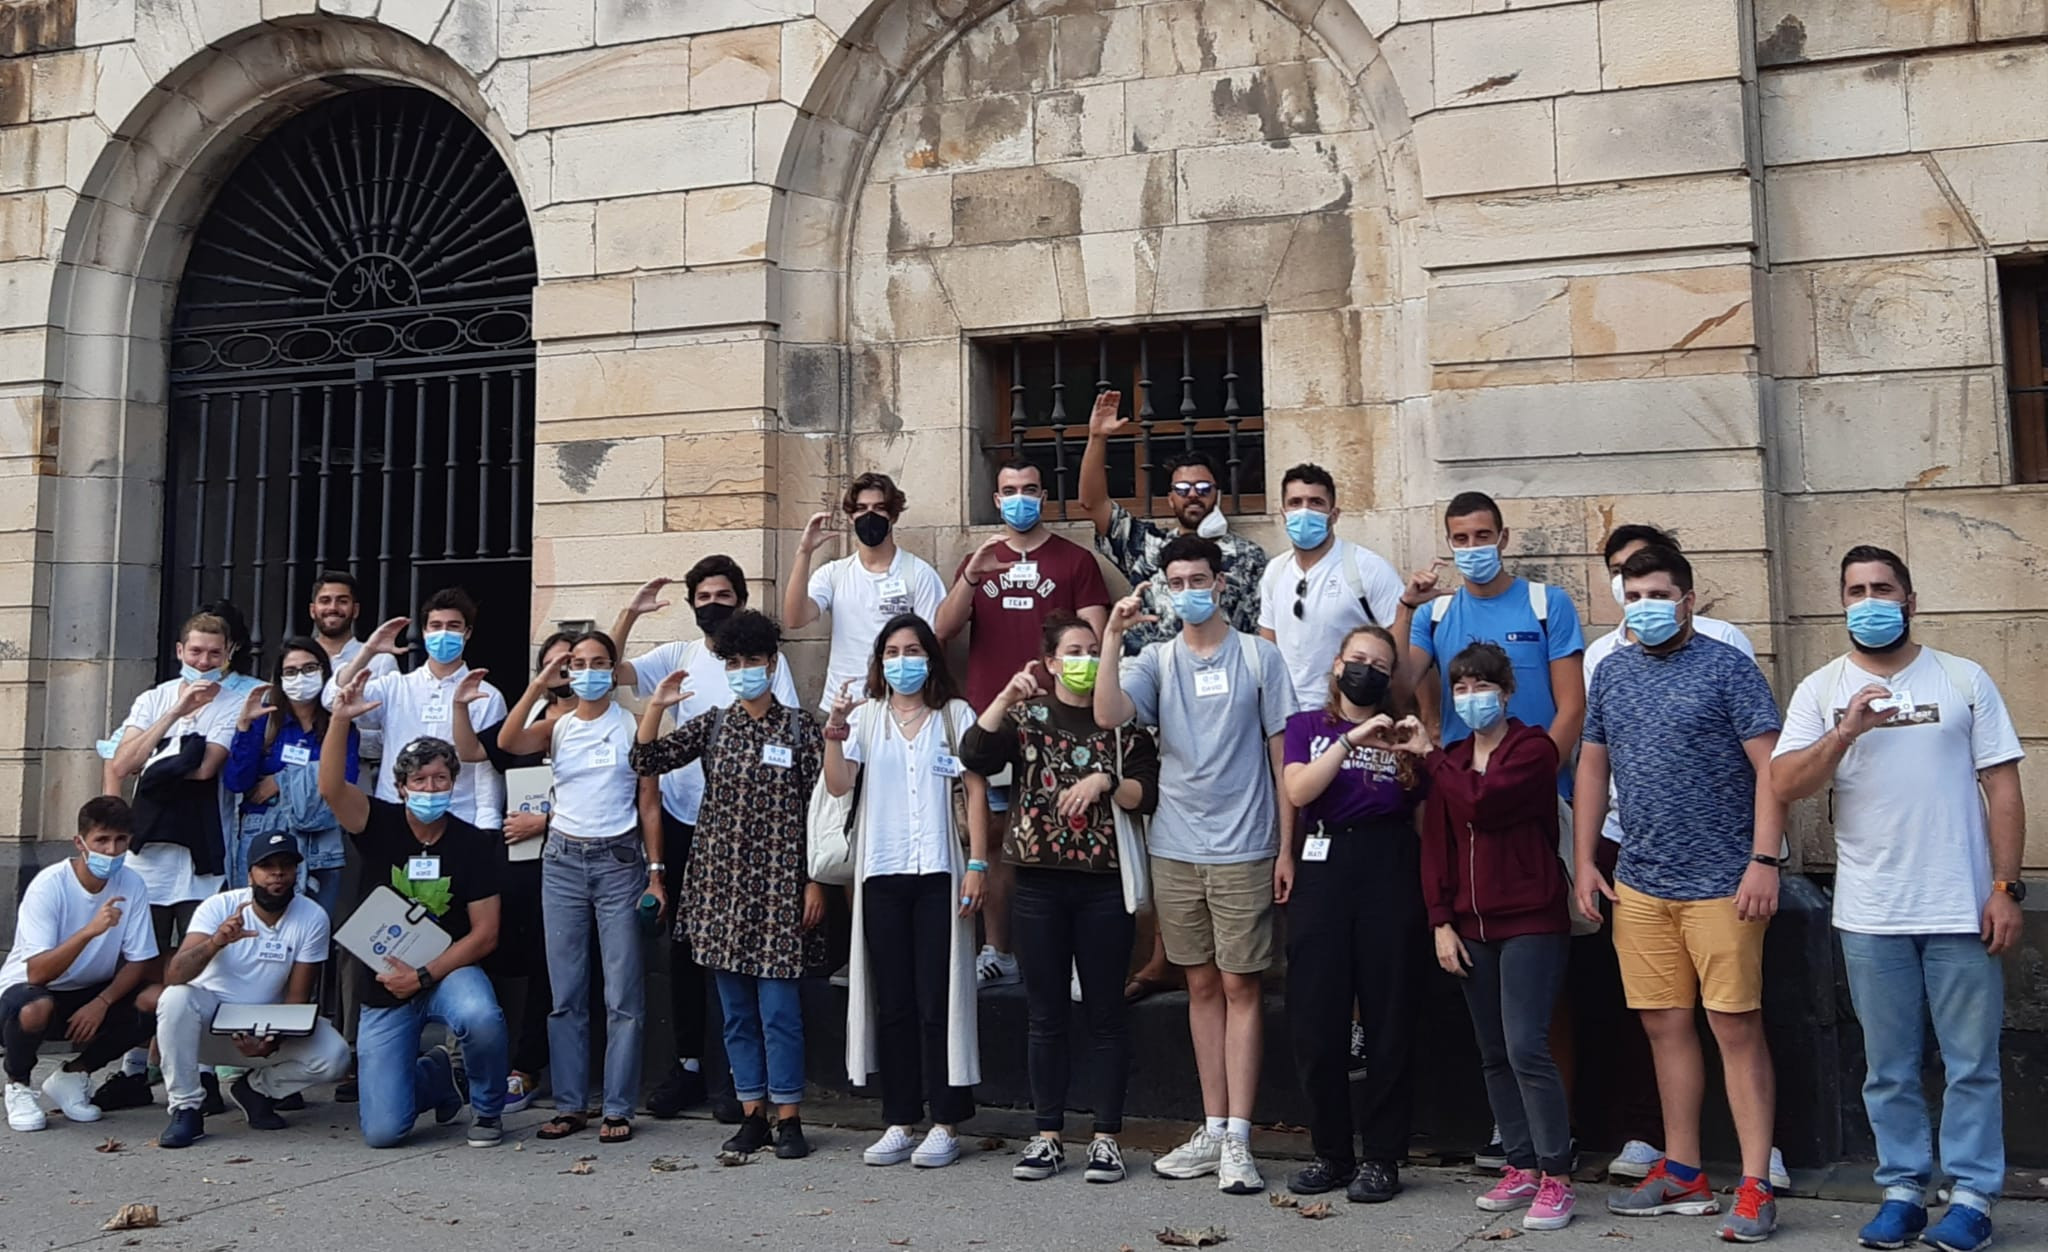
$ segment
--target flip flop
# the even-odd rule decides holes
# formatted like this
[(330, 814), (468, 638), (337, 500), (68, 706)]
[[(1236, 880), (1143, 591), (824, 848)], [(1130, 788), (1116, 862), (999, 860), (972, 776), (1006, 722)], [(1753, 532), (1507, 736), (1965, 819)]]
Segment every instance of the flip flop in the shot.
[(547, 1122), (536, 1131), (536, 1137), (543, 1140), (558, 1140), (578, 1133), (587, 1128), (588, 1120), (580, 1113), (558, 1114)]
[(599, 1136), (601, 1142), (609, 1144), (625, 1143), (633, 1137), (632, 1124), (629, 1119), (605, 1117), (600, 1125)]

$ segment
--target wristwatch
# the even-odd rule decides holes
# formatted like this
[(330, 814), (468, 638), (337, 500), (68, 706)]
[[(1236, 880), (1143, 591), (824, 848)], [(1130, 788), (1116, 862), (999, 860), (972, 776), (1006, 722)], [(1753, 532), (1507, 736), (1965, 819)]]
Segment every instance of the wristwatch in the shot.
[(423, 965), (415, 968), (415, 973), (422, 991), (429, 989), (434, 984), (434, 977), (427, 966)]
[(665, 873), (665, 863), (660, 861), (648, 861), (647, 866), (650, 873)]
[(1753, 854), (1751, 858), (1752, 862), (1780, 869), (1784, 868), (1788, 864), (1789, 858), (1772, 856), (1764, 854)]
[(2008, 895), (2016, 902), (2023, 902), (2027, 895), (2027, 885), (2024, 881), (2012, 880), (1995, 881), (1992, 885), (1994, 892), (2002, 892)]

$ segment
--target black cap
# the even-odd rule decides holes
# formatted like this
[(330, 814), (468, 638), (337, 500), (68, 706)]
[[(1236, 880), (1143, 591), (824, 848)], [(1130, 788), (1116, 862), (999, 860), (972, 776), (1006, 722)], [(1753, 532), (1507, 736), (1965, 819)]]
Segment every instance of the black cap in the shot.
[(293, 834), (280, 832), (265, 836), (257, 841), (250, 851), (250, 862), (252, 866), (276, 857), (288, 857), (295, 863), (302, 863), (304, 858), (297, 840)]

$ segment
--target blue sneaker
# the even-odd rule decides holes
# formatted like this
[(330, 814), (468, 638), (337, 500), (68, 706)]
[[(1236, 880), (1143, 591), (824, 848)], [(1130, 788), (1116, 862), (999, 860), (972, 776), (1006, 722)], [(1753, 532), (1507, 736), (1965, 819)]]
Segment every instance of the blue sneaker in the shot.
[(1927, 1225), (1927, 1213), (1924, 1206), (1900, 1199), (1885, 1200), (1876, 1215), (1859, 1233), (1858, 1240), (1862, 1247), (1877, 1249), (1900, 1249), (1914, 1242)]
[(158, 1140), (158, 1147), (166, 1149), (184, 1149), (205, 1137), (204, 1116), (198, 1107), (184, 1107), (171, 1110), (169, 1124)]
[(1922, 1241), (1944, 1252), (1977, 1252), (1990, 1246), (1993, 1239), (1993, 1229), (1990, 1217), (1977, 1209), (1959, 1204), (1951, 1204), (1940, 1221), (1921, 1235)]

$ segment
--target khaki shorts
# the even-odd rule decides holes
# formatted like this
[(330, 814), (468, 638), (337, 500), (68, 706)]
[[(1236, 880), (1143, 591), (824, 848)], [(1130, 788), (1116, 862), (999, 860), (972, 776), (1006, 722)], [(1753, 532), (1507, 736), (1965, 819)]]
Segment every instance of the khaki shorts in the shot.
[(1689, 1009), (1701, 1003), (1710, 1011), (1734, 1014), (1757, 1011), (1761, 1008), (1763, 943), (1768, 921), (1746, 922), (1738, 920), (1734, 897), (1687, 901), (1663, 900), (1618, 884), (1613, 914), (1614, 940), (1628, 1007), (1636, 1010)]
[(1245, 975), (1262, 973), (1272, 964), (1275, 954), (1272, 858), (1242, 863), (1215, 865), (1189, 863), (1154, 856), (1151, 861), (1154, 906), (1168, 961), (1178, 966), (1198, 966), (1212, 963), (1222, 972)]

